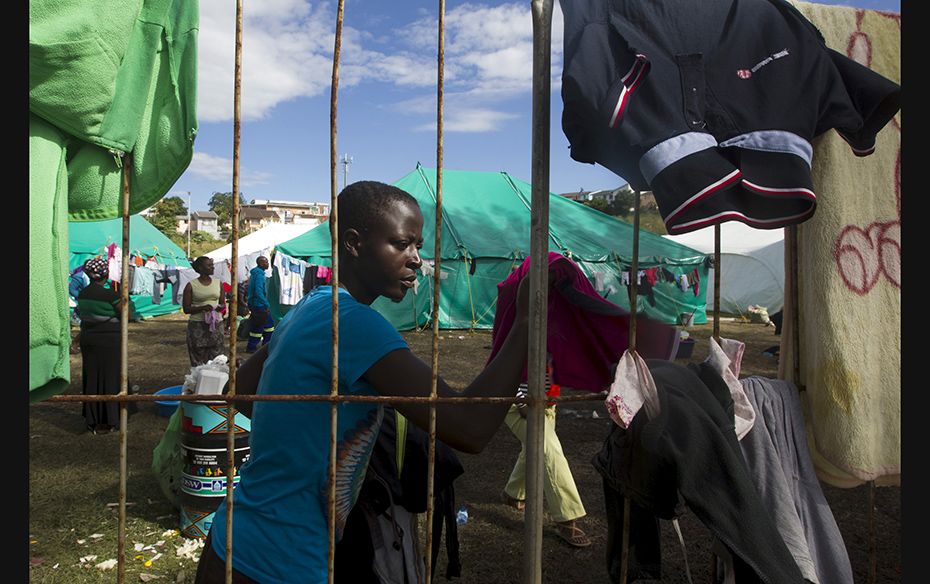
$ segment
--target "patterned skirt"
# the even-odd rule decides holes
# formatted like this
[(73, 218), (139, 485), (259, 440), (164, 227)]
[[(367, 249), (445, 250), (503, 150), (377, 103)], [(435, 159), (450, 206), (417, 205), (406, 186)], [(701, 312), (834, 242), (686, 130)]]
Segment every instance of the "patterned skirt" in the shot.
[(187, 332), (187, 343), (190, 361), (192, 366), (201, 365), (221, 354), (225, 354), (228, 348), (225, 341), (224, 327), (220, 322), (212, 332), (208, 323), (201, 321), (189, 321)]

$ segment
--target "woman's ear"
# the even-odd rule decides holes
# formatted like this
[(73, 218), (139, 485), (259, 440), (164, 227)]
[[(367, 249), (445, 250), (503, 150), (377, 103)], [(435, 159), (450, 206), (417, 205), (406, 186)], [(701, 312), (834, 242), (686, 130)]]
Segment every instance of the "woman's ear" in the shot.
[(360, 253), (361, 237), (358, 231), (352, 227), (343, 231), (341, 243), (343, 249), (353, 257), (358, 257)]

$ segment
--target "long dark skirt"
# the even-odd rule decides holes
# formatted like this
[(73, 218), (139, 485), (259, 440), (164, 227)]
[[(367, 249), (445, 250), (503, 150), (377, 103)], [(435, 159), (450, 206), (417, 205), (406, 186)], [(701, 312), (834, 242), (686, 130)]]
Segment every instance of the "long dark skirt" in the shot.
[[(118, 322), (115, 327), (105, 325), (93, 327), (82, 327), (80, 337), (80, 346), (82, 358), (82, 387), (84, 395), (117, 395), (120, 391), (121, 357), (120, 330)], [(110, 425), (115, 429), (120, 426), (119, 403), (115, 402), (83, 402), (83, 414), (86, 424), (90, 428), (99, 425)]]
[(227, 350), (223, 324), (219, 322), (211, 333), (209, 324), (202, 321), (189, 321), (187, 332), (187, 343), (190, 361), (192, 366), (201, 365), (221, 354), (225, 354)]

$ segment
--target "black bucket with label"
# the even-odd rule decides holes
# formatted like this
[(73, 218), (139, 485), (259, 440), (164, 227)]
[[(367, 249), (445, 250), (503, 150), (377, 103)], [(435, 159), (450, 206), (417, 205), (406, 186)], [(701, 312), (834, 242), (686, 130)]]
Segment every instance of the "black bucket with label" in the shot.
[[(205, 538), (212, 524), (215, 510), (226, 496), (228, 471), (227, 438), (227, 409), (231, 406), (223, 402), (181, 402), (182, 414), (180, 447), (182, 452), (183, 464), (180, 480), (180, 523), (182, 535), (189, 538)], [(249, 457), (250, 451), (249, 443), (250, 421), (245, 415), (237, 411), (234, 418), (234, 455), (235, 477), (233, 481), (233, 489), (239, 480), (239, 470)]]

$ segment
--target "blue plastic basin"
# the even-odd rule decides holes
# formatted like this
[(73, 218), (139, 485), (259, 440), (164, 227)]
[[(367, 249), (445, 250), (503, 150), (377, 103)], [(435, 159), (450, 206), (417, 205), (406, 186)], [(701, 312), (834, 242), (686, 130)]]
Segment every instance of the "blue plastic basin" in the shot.
[[(162, 416), (169, 417), (175, 412), (179, 404), (179, 400), (157, 400), (155, 402), (157, 413)], [(176, 386), (168, 387), (155, 392), (155, 395), (161, 395), (165, 396), (178, 395), (182, 394), (182, 385), (178, 385)]]

